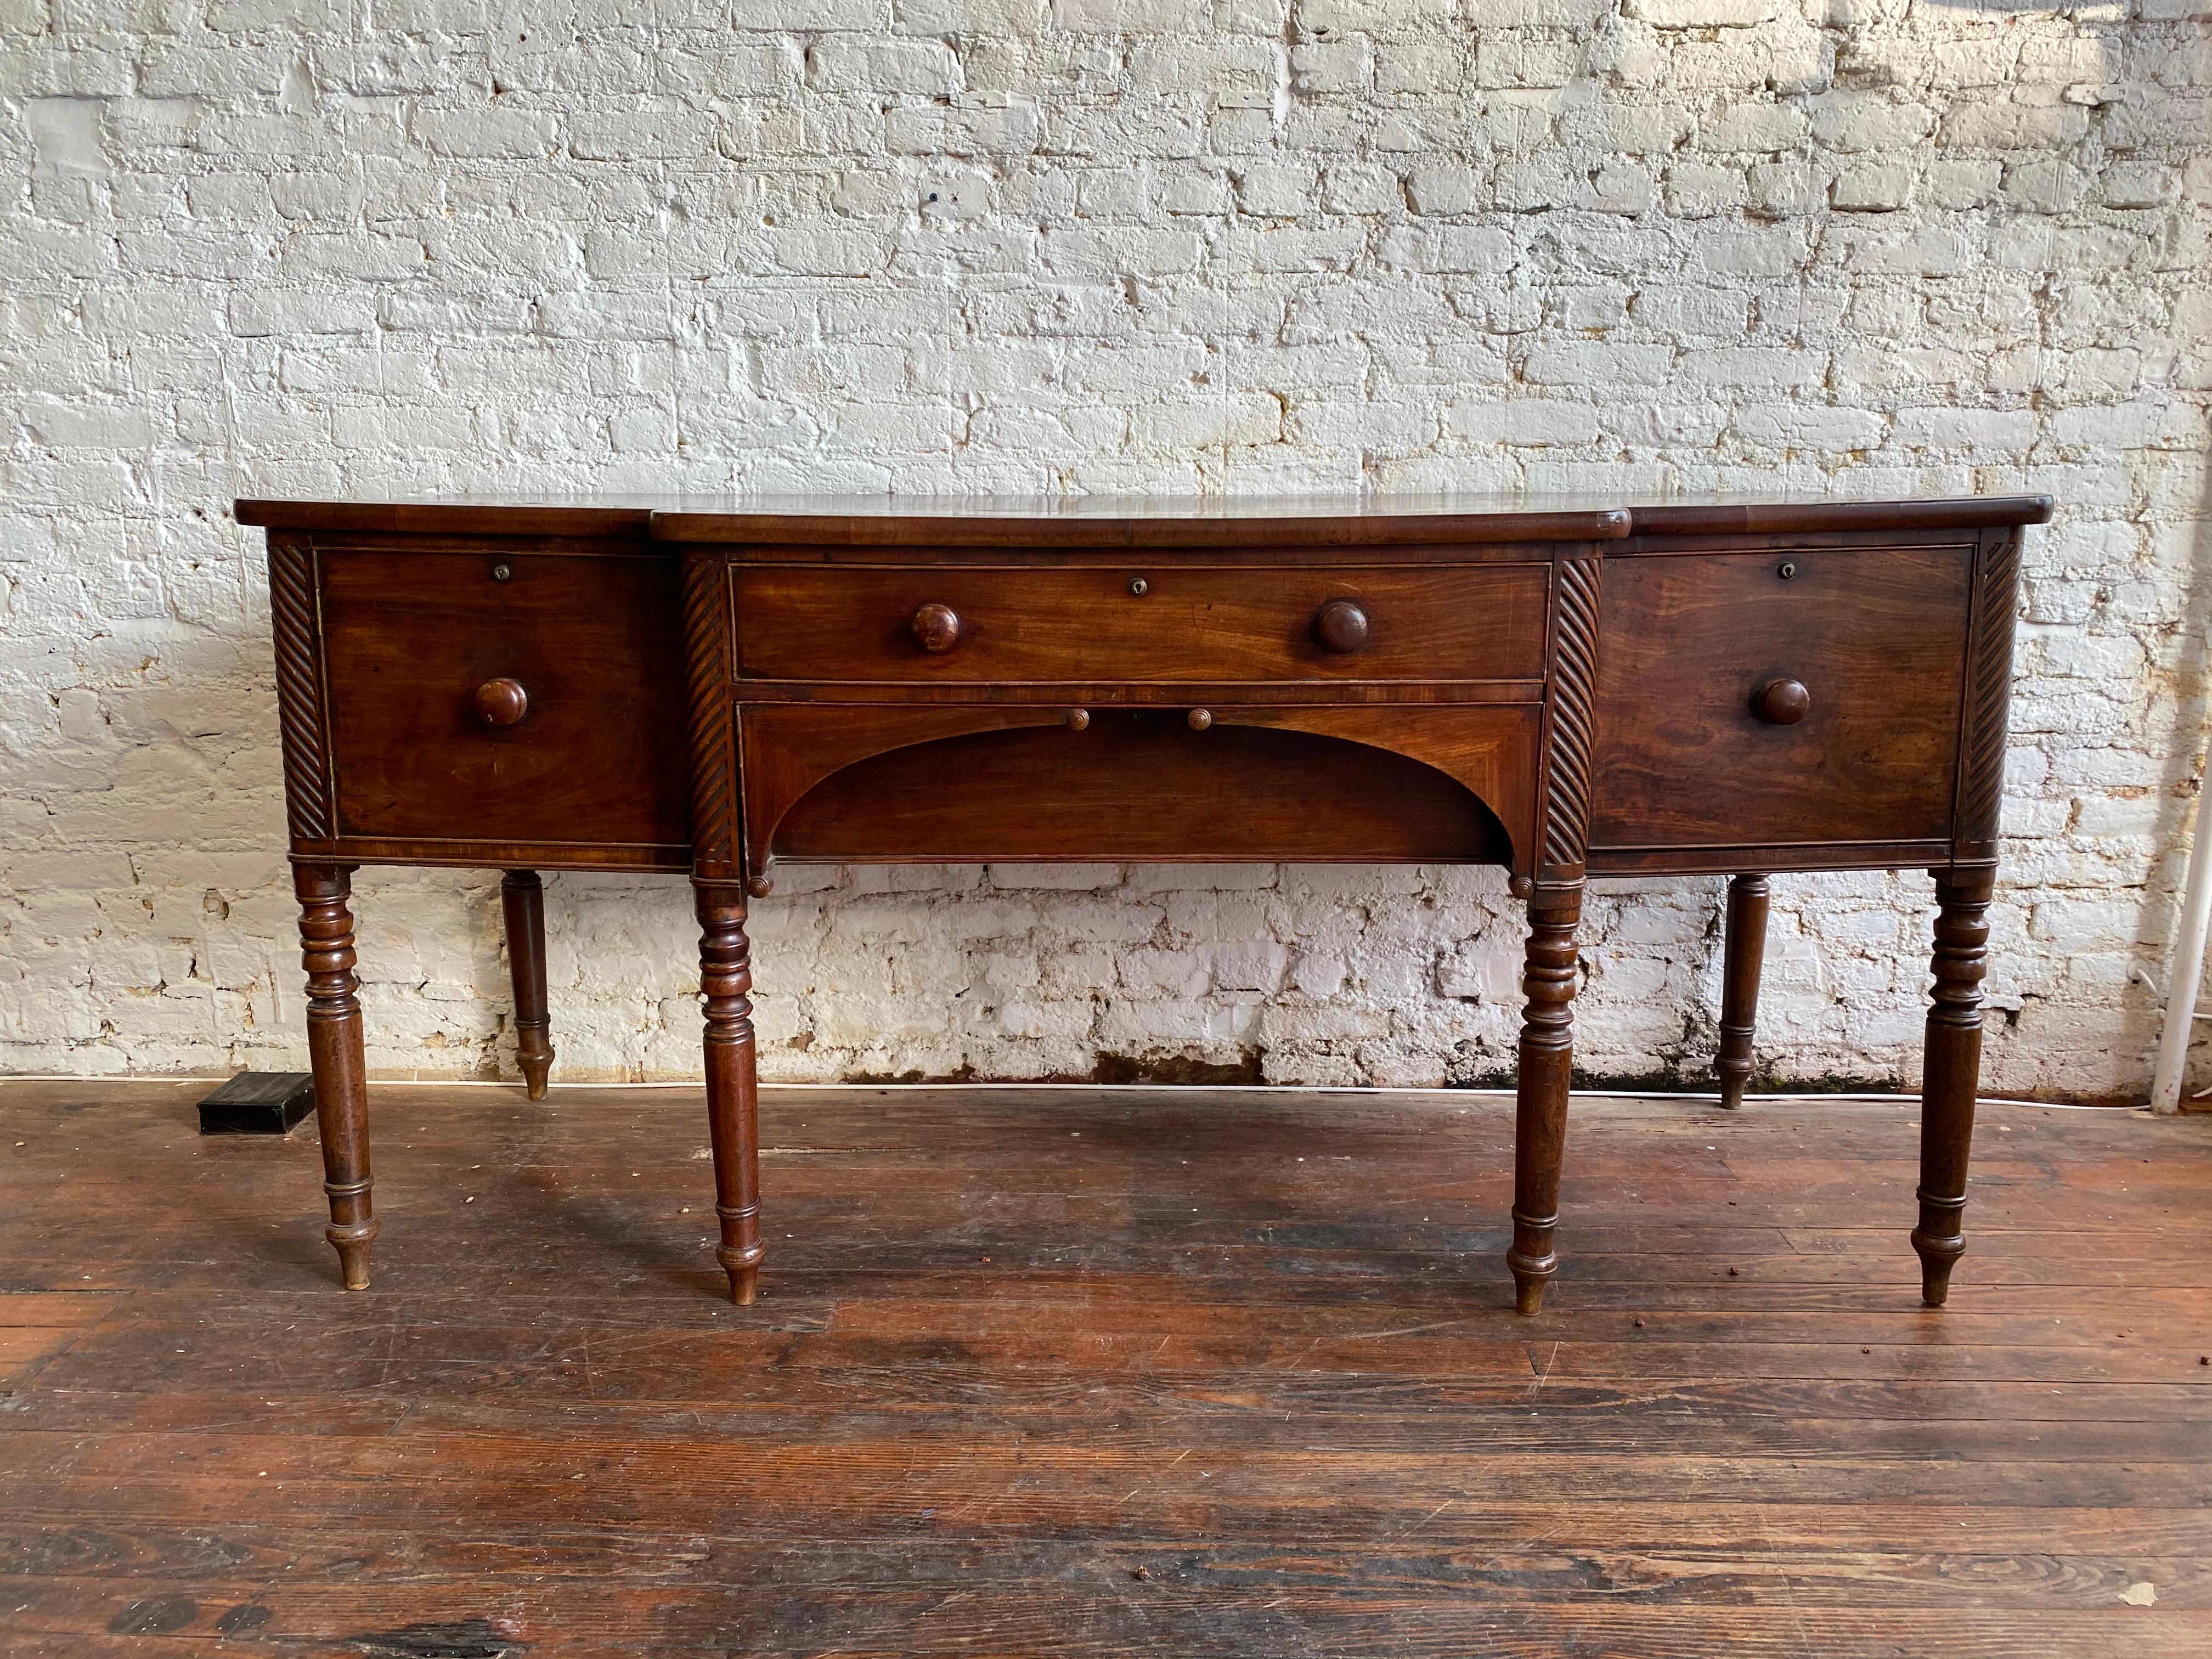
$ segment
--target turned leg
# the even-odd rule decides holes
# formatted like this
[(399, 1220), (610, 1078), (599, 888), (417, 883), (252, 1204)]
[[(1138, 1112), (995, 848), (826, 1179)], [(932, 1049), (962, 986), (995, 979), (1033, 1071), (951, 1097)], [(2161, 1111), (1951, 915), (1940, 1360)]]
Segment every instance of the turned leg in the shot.
[(1526, 948), (1523, 985), (1526, 1004), (1518, 1058), (1513, 1241), (1506, 1259), (1516, 1282), (1517, 1310), (1523, 1315), (1540, 1312), (1547, 1285), (1558, 1263), (1553, 1248), (1571, 1073), (1571, 1001), (1577, 986), (1577, 932), (1583, 890), (1579, 881), (1567, 886), (1538, 886), (1529, 900), (1530, 931)]
[(356, 993), (354, 921), (348, 907), (352, 866), (301, 864), (295, 868), (295, 891), (301, 907), (301, 936), (307, 990), (307, 1027), (319, 1135), (331, 1219), (326, 1236), (339, 1255), (343, 1285), (349, 1290), (365, 1289), (369, 1282), (370, 1247), (379, 1228), (372, 1210), (362, 1019)]
[(1719, 1046), (1715, 1065), (1724, 1109), (1740, 1108), (1754, 1066), (1753, 1048), (1769, 908), (1769, 878), (1764, 875), (1738, 875), (1729, 881), (1726, 908), (1723, 1005)]
[(1995, 872), (1982, 869), (1936, 873), (1938, 913), (1935, 928), (1933, 1001), (1927, 1019), (1923, 1071), (1919, 1221), (1911, 1237), (1923, 1265), (1923, 1302), (1932, 1308), (1945, 1304), (1952, 1269), (1964, 1251), (1962, 1219), (1978, 1088), (1981, 1041), (1981, 985), (1986, 966), (1987, 915)]
[(737, 883), (695, 882), (695, 901), (700, 924), (706, 1082), (720, 1235), (716, 1257), (728, 1276), (733, 1301), (743, 1306), (755, 1300), (758, 1268), (763, 1252), (759, 1232), (756, 1059), (749, 994), (751, 987), (744, 891)]
[(542, 883), (535, 871), (507, 871), (501, 880), (501, 897), (514, 1000), (519, 1065), (525, 1077), (529, 1099), (543, 1099), (555, 1051), (550, 1041)]

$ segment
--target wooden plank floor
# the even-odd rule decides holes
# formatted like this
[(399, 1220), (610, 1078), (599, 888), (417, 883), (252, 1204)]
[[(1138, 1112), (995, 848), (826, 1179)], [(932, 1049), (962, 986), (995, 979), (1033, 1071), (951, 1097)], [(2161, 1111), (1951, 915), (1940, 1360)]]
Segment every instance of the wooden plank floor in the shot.
[(777, 1091), (763, 1103), (768, 1295), (744, 1311), (720, 1300), (702, 1110), (688, 1091), (376, 1088), (379, 1241), (373, 1290), (343, 1293), (323, 1239), (315, 1139), (198, 1139), (191, 1085), (0, 1084), (0, 1652), (8, 1655), (650, 1655), (1676, 1656), (2189, 1656), (2212, 1650), (2212, 1120), (1985, 1107), (1963, 1262), (1947, 1312), (1921, 1310), (1911, 1251), (1912, 1109), (1576, 1101), (1554, 1308), (1518, 1320), (1504, 1268), (1510, 1104), (1491, 1097), (1136, 1091)]

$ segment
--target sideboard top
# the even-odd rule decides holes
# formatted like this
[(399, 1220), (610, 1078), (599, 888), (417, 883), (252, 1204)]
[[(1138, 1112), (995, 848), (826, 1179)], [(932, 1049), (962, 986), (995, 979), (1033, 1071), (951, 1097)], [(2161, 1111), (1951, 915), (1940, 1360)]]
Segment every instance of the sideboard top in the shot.
[(795, 543), (848, 545), (1036, 544), (1117, 546), (1268, 544), (1295, 539), (1317, 544), (1366, 545), (1446, 541), (1497, 542), (1609, 540), (1637, 534), (1730, 534), (1929, 529), (2043, 523), (2051, 516), (2051, 498), (2040, 495), (1876, 500), (1809, 497), (1427, 494), (1249, 496), (1246, 497), (781, 495), (727, 496), (445, 497), (394, 502), (241, 498), (234, 506), (240, 524), (295, 531), (645, 538), (675, 543)]

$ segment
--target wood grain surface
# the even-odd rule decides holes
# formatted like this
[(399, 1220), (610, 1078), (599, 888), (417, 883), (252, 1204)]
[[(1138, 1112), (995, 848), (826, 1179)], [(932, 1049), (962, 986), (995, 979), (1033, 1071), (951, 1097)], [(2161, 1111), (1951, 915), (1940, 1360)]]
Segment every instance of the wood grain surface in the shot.
[[(1806, 843), (1937, 838), (1952, 832), (1973, 549), (1814, 549), (1791, 553), (1644, 555), (1610, 562), (1603, 571), (1605, 635), (1598, 657), (1591, 842), (1604, 848), (1712, 848), (1759, 840)], [(1759, 690), (1785, 678), (1809, 688), (1809, 714), (1779, 725), (1754, 711)]]
[[(1412, 567), (1358, 565), (1236, 568), (1182, 562), (1157, 570), (958, 567), (742, 566), (732, 571), (738, 673), (742, 678), (887, 684), (1536, 680), (1544, 675), (1543, 629), (1549, 567), (1540, 563)], [(1370, 626), (1358, 650), (1332, 653), (1314, 635), (1323, 606), (1348, 599), (1360, 605)], [(910, 626), (924, 612), (957, 618), (957, 639), (924, 649)]]
[(2203, 1121), (1983, 1106), (1969, 1254), (1951, 1310), (1923, 1310), (1910, 1246), (1916, 1107), (1575, 1100), (1560, 1270), (1540, 1316), (1519, 1320), (1495, 1262), (1506, 1241), (1512, 1108), (1496, 1096), (930, 1089), (763, 1091), (762, 1169), (773, 1245), (754, 1308), (721, 1302), (706, 1125), (695, 1090), (375, 1087), (386, 1227), (373, 1290), (348, 1296), (327, 1270), (312, 1128), (281, 1142), (194, 1133), (195, 1085), (0, 1083), (0, 1651), (17, 1656), (1204, 1655), (1695, 1656), (2190, 1656), (2212, 1649), (2212, 1263), (2202, 1248), (2212, 1170)]
[[(339, 832), (356, 837), (471, 836), (485, 842), (538, 840), (661, 848), (685, 846), (690, 770), (679, 740), (686, 724), (676, 625), (677, 570), (665, 559), (430, 550), (401, 553), (347, 550), (322, 554), (323, 655)], [(478, 689), (501, 678), (514, 680), (526, 697), (526, 714), (505, 726), (486, 722)]]

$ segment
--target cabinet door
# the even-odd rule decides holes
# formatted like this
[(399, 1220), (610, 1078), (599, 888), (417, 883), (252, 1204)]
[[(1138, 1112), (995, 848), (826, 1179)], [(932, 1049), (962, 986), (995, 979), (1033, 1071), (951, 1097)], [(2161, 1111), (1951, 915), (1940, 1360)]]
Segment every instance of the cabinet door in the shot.
[[(326, 549), (319, 553), (324, 665), (330, 708), (338, 827), (341, 836), (432, 842), (528, 843), (550, 848), (539, 860), (586, 862), (611, 849), (616, 862), (683, 863), (688, 830), (687, 732), (677, 623), (677, 561), (664, 555), (444, 550), (430, 545), (406, 550)], [(521, 689), (510, 706), (478, 707), (478, 689), (501, 680)]]
[[(1596, 698), (1593, 848), (1686, 848), (1943, 839), (1952, 833), (1973, 548), (1966, 545), (1625, 556), (1606, 561)], [(1763, 690), (1793, 680), (1808, 694), (1801, 712), (1787, 687), (1755, 708)]]

